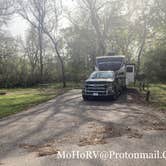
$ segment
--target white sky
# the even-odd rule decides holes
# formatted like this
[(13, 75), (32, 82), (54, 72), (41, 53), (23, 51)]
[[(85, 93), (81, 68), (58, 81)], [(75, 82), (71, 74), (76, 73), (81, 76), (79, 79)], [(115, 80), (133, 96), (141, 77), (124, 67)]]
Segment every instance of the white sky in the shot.
[[(15, 37), (20, 36), (24, 39), (25, 39), (26, 31), (27, 30), (29, 25), (26, 20), (25, 20), (21, 17), (17, 15), (14, 15), (12, 19), (9, 21), (8, 25), (6, 25), (5, 29), (9, 30), (11, 34), (11, 35)], [(73, 0), (63, 0), (63, 4), (70, 9), (72, 9), (76, 0), (75, 1)]]
[(11, 32), (12, 36), (16, 37), (19, 36), (23, 37), (24, 39), (26, 31), (29, 25), (28, 25), (27, 21), (20, 17), (21, 16), (16, 15), (14, 16), (13, 17), (9, 23), (8, 23), (6, 28)]

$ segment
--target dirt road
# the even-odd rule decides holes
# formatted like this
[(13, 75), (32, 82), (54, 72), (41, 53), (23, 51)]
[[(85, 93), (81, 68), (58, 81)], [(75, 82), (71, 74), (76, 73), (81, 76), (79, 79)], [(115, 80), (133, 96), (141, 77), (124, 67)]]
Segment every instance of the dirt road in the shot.
[(141, 166), (154, 166), (158, 165), (162, 166), (166, 166), (166, 159), (116, 159), (114, 158), (106, 160), (100, 159), (88, 159), (90, 160), (75, 159), (71, 160), (57, 159), (56, 151), (78, 151), (83, 152), (93, 150), (93, 151), (132, 152), (153, 152), (157, 150), (161, 152), (166, 151), (166, 114), (163, 113), (142, 104), (140, 98), (130, 92), (121, 96), (117, 101), (92, 101), (84, 102), (81, 97), (81, 90), (73, 90), (46, 103), (41, 104), (35, 107), (23, 112), (0, 120), (0, 165), (9, 166), (52, 166), (59, 165), (66, 166), (70, 165), (75, 166), (111, 166), (109, 165), (117, 166), (121, 165), (126, 166)]

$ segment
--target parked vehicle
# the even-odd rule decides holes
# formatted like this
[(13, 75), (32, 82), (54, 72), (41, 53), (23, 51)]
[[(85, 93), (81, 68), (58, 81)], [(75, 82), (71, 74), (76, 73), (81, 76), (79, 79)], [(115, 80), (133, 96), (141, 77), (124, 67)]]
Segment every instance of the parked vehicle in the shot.
[(102, 96), (103, 97), (111, 97), (115, 99), (117, 98), (120, 92), (120, 87), (118, 83), (117, 82), (116, 76), (114, 72), (112, 71), (94, 71), (90, 76), (85, 82), (84, 89), (83, 87), (82, 95), (84, 100), (87, 100), (92, 97)]
[[(134, 80), (130, 78), (132, 76), (133, 79), (134, 70), (135, 69), (131, 70), (132, 65), (129, 66), (129, 68), (127, 64), (126, 66), (125, 56), (104, 56), (102, 57), (97, 57), (96, 60), (96, 64), (95, 69), (96, 69), (85, 82), (84, 87), (82, 91), (82, 96), (84, 100), (88, 100), (89, 98), (96, 97), (110, 97), (114, 99), (118, 99), (117, 98), (122, 92), (126, 87), (126, 85), (132, 81)], [(126, 77), (127, 73), (128, 70), (130, 74), (130, 75), (127, 76), (129, 77)]]

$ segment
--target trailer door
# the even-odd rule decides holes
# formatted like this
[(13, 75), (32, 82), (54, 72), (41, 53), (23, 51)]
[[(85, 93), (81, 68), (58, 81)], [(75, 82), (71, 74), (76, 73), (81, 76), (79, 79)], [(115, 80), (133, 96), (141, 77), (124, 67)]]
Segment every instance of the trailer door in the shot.
[(126, 67), (126, 85), (129, 85), (130, 83), (134, 83), (135, 77), (135, 65), (133, 64), (127, 64)]

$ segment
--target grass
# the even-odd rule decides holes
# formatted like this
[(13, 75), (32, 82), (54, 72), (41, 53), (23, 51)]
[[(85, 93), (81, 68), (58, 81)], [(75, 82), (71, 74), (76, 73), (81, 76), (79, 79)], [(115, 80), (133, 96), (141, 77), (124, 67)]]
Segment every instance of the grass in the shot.
[[(151, 84), (149, 85), (150, 95), (150, 104), (151, 104), (157, 107), (161, 110), (162, 110), (166, 111), (166, 84), (157, 83), (155, 84)], [(134, 87), (133, 83), (132, 85), (129, 86), (132, 87), (133, 87), (137, 89), (139, 92), (139, 86), (137, 82), (136, 87)], [(140, 91), (140, 94), (141, 92), (144, 96), (146, 93), (145, 91)]]
[[(0, 95), (0, 118), (19, 112), (24, 110), (30, 107), (49, 100), (57, 96), (58, 95), (63, 93), (69, 89), (76, 88), (80, 88), (81, 86), (80, 84), (68, 83), (68, 88), (63, 89), (61, 88), (61, 84), (50, 84), (48, 88), (44, 89), (36, 88), (29, 88), (23, 89), (19, 88), (15, 89), (4, 89), (0, 90), (0, 92), (6, 92), (6, 95)], [(150, 84), (150, 86), (149, 88), (151, 93), (150, 102), (155, 105), (159, 107), (159, 109), (164, 110), (166, 110), (166, 84)]]
[(6, 91), (6, 95), (0, 95), (0, 118), (16, 113), (24, 110), (30, 107), (38, 104), (49, 100), (57, 96), (58, 95), (63, 93), (69, 89), (71, 88), (68, 88), (62, 89), (60, 85), (52, 84), (54, 85), (52, 85), (45, 89), (36, 88), (16, 89), (6, 89), (0, 90), (2, 92)]
[(159, 107), (160, 110), (165, 110), (166, 112), (166, 84), (151, 84), (149, 90), (150, 88), (151, 96), (151, 100), (152, 104), (154, 104)]

